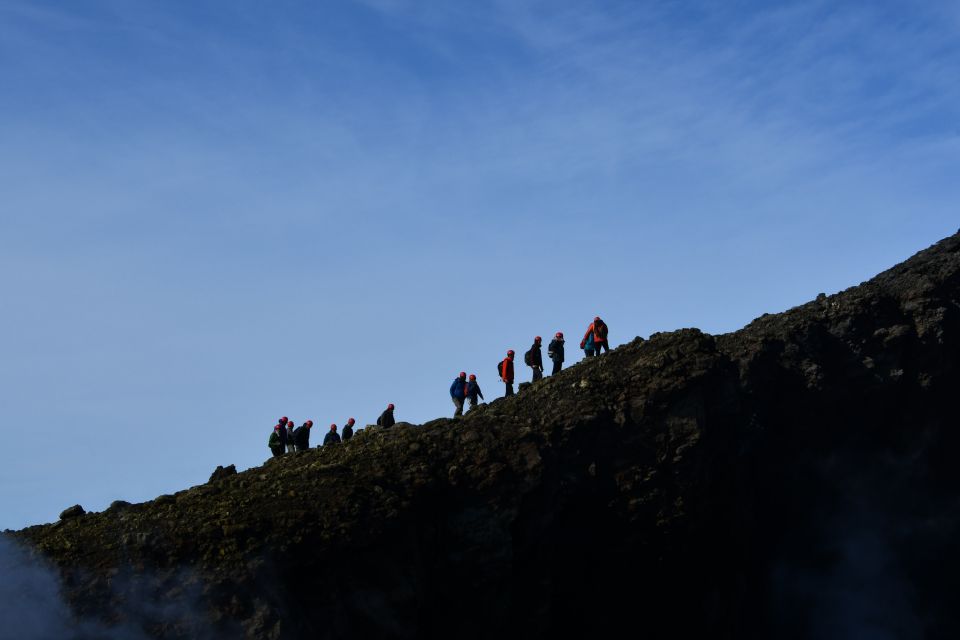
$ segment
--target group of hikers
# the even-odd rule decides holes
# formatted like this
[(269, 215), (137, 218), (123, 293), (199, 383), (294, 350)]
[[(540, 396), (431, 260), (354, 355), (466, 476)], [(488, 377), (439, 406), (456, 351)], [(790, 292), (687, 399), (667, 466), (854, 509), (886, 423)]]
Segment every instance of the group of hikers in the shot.
[[(469, 408), (474, 409), (483, 396), (475, 375), (471, 374), (468, 380), (465, 372), (461, 372), (450, 388), (450, 393), (455, 409), (454, 418), (462, 415), (465, 401), (469, 400)], [(601, 350), (609, 351), (608, 338), (608, 327), (598, 315), (589, 326), (580, 344), (587, 358), (600, 354)], [(542, 337), (536, 336), (531, 347), (524, 355), (524, 364), (532, 369), (532, 383), (543, 379)], [(505, 386), (505, 397), (514, 395), (514, 350), (510, 349), (503, 360), (498, 363), (497, 368), (498, 377)], [(557, 332), (548, 346), (548, 357), (553, 361), (552, 376), (561, 371), (565, 356), (565, 340), (562, 332)]]
[[(310, 432), (314, 422), (308, 420), (298, 427), (294, 427), (294, 422), (283, 416), (275, 426), (267, 444), (275, 458), (291, 452), (309, 450)], [(463, 416), (465, 402), (469, 401), (469, 409), (473, 410), (484, 397), (475, 374), (468, 375), (461, 371), (450, 387), (450, 395), (455, 407), (454, 417)], [(598, 315), (589, 326), (579, 346), (588, 358), (600, 355), (601, 351), (609, 351), (608, 327)], [(524, 355), (524, 364), (532, 368), (532, 383), (543, 379), (542, 337), (536, 336), (532, 346)], [(514, 363), (515, 352), (511, 349), (497, 366), (498, 376), (505, 386), (505, 397), (514, 395)], [(557, 332), (548, 346), (548, 357), (553, 361), (552, 376), (561, 371), (565, 357), (563, 332)], [(341, 435), (336, 424), (332, 424), (324, 437), (323, 446), (349, 441), (354, 435), (355, 418), (348, 418)], [(377, 421), (378, 426), (391, 427), (395, 424), (393, 404), (389, 404)]]
[[(310, 446), (310, 434), (313, 424), (313, 420), (306, 420), (300, 427), (295, 427), (295, 422), (285, 416), (280, 418), (268, 440), (268, 445), (274, 457), (278, 457), (288, 453), (308, 450)], [(326, 446), (348, 441), (354, 436), (355, 419), (351, 417), (346, 422), (342, 434), (338, 433), (338, 427), (334, 422), (324, 437), (322, 445)], [(395, 422), (393, 415), (394, 406), (391, 402), (377, 420), (378, 425), (386, 427), (394, 426)]]

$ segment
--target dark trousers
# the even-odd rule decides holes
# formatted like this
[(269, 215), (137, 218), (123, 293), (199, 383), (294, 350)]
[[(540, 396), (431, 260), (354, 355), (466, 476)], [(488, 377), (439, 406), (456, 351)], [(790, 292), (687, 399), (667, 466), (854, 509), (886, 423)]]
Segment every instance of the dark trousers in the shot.
[(595, 349), (596, 355), (600, 355), (602, 349), (603, 350), (609, 353), (609, 347), (606, 341), (602, 342), (595, 343)]
[(556, 360), (554, 360), (553, 365), (552, 374), (550, 375), (555, 375), (561, 371), (562, 367), (562, 361)]
[(477, 396), (473, 396), (468, 398), (469, 400), (469, 410), (471, 410), (475, 409), (478, 405), (478, 398)]
[(505, 382), (505, 397), (513, 396), (514, 394), (513, 383), (511, 382)]
[(452, 397), (452, 400), (456, 408), (455, 410), (454, 417), (458, 417), (462, 416), (463, 412), (464, 400), (463, 398)]
[(542, 369), (537, 366), (532, 367), (533, 372), (532, 377), (532, 381), (535, 382), (542, 379), (543, 375), (542, 374)]

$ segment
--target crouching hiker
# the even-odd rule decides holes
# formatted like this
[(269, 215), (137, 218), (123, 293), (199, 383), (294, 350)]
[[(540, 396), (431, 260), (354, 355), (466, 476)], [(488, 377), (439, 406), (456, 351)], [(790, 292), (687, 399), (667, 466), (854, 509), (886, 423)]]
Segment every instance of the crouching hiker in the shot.
[(483, 401), (483, 395), (481, 390), (477, 381), (476, 375), (472, 374), (469, 377), (469, 381), (466, 388), (466, 396), (469, 400), (469, 409), (472, 410), (477, 407), (478, 401), (478, 397)]
[(451, 398), (455, 407), (454, 417), (461, 417), (463, 413), (464, 402), (466, 397), (466, 388), (467, 384), (465, 372), (460, 372), (459, 376), (451, 383), (450, 392)]
[(513, 364), (515, 353), (513, 350), (508, 350), (507, 357), (498, 364), (498, 376), (505, 385), (505, 397), (514, 396), (513, 386), (514, 380), (514, 368)]
[(395, 421), (393, 413), (394, 411), (394, 406), (391, 402), (386, 409), (377, 420), (377, 425), (384, 427), (391, 427), (395, 425)]
[(337, 424), (332, 424), (328, 433), (324, 436), (323, 446), (327, 446), (333, 444), (337, 444), (341, 442), (341, 439), (337, 432)]
[(268, 445), (274, 457), (281, 457), (284, 453), (284, 447), (282, 446), (280, 436), (281, 427), (278, 423), (275, 427), (268, 440)]
[(353, 428), (355, 424), (355, 419), (351, 417), (346, 423), (342, 433), (342, 441), (345, 442), (351, 439), (354, 433)]
[(565, 343), (562, 332), (557, 332), (554, 339), (551, 342), (548, 347), (548, 356), (553, 362), (552, 376), (560, 372), (564, 359), (564, 345)]
[(297, 428), (293, 433), (293, 437), (297, 451), (305, 451), (309, 449), (310, 445), (309, 446), (310, 431), (313, 424), (312, 420), (307, 420), (304, 424)]

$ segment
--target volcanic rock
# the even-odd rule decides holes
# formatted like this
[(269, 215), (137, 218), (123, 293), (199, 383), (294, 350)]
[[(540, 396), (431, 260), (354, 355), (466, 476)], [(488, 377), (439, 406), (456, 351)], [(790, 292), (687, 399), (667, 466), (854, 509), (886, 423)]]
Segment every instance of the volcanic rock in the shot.
[[(764, 315), (740, 331), (716, 337), (689, 328), (634, 341), (547, 378), (516, 396), (480, 406), (460, 419), (368, 429), (349, 442), (272, 460), (267, 464), (144, 504), (24, 530), (16, 535), (59, 567), (67, 600), (77, 615), (137, 624), (153, 637), (187, 638), (199, 623), (207, 634), (254, 638), (553, 638), (633, 635), (648, 638), (960, 638), (960, 545), (960, 437), (955, 398), (960, 385), (960, 236), (953, 236), (864, 284), (775, 315)], [(146, 621), (137, 617), (145, 598), (166, 605)]]

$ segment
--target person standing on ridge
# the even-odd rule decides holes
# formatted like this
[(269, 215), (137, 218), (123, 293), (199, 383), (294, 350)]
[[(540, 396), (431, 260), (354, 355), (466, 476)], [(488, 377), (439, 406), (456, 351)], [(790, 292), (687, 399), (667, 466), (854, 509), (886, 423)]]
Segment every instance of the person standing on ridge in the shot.
[(327, 446), (333, 444), (337, 444), (341, 442), (341, 439), (337, 432), (337, 424), (331, 424), (330, 431), (324, 436), (323, 446)]
[(278, 423), (274, 428), (268, 440), (268, 445), (274, 457), (278, 457), (283, 456), (284, 450), (281, 444), (279, 433), (281, 431), (281, 427)]
[(385, 410), (377, 420), (377, 425), (384, 427), (391, 427), (395, 425), (395, 421), (393, 413), (394, 411), (394, 406), (391, 402)]
[(508, 350), (506, 358), (498, 364), (498, 373), (501, 380), (505, 385), (505, 397), (514, 396), (513, 386), (514, 378), (514, 368), (513, 364), (515, 353), (513, 350)]
[(312, 420), (307, 420), (304, 424), (297, 428), (293, 433), (293, 440), (297, 451), (305, 451), (309, 450), (309, 445), (310, 431), (313, 424)]
[(479, 397), (483, 401), (483, 394), (477, 382), (476, 375), (472, 374), (469, 377), (469, 381), (466, 388), (466, 397), (470, 400), (469, 409), (471, 411), (476, 408), (478, 403), (477, 398)]
[(343, 442), (350, 440), (353, 436), (353, 428), (355, 424), (355, 419), (351, 417), (346, 423), (341, 436)]
[(533, 345), (525, 354), (524, 360), (526, 365), (531, 367), (532, 371), (532, 383), (542, 379), (543, 370), (542, 353), (541, 344), (542, 346), (542, 340), (540, 336), (536, 336)]
[(466, 395), (466, 388), (467, 384), (465, 372), (460, 372), (458, 377), (452, 382), (450, 389), (450, 396), (456, 408), (454, 415), (455, 418), (462, 416), (464, 403)]
[(287, 425), (289, 422), (288, 418), (284, 416), (279, 421), (279, 432), (280, 442), (282, 446), (281, 454), (286, 451), (288, 442), (287, 433)]
[(287, 440), (286, 449), (286, 453), (292, 453), (296, 451), (295, 434), (296, 428), (295, 430), (293, 421), (288, 421), (285, 428), (286, 432)]
[[(603, 349), (609, 353), (608, 338), (608, 327), (598, 315), (588, 328), (581, 343), (581, 348), (586, 350), (586, 345), (592, 337), (593, 350), (598, 357)], [(588, 351), (588, 357), (592, 354)]]
[(553, 362), (552, 375), (555, 375), (560, 372), (564, 359), (564, 343), (565, 343), (562, 332), (557, 332), (554, 338), (548, 346), (548, 356)]

